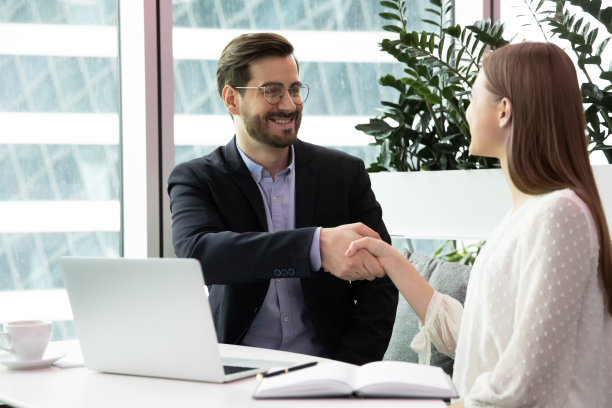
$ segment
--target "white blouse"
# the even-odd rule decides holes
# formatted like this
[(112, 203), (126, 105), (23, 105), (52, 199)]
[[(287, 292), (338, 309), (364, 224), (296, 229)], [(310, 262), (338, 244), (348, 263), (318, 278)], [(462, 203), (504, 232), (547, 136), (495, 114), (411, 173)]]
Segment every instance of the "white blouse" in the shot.
[(453, 298), (436, 292), (429, 305), (424, 325), (411, 344), (422, 363), (427, 363), (431, 341), (439, 351), (455, 358), (453, 380), (466, 407), (612, 407), (612, 319), (606, 308), (605, 292), (598, 268), (598, 240), (591, 214), (587, 206), (573, 191), (565, 189), (535, 197), (505, 218), (490, 236), (474, 264), (469, 281), (464, 308)]

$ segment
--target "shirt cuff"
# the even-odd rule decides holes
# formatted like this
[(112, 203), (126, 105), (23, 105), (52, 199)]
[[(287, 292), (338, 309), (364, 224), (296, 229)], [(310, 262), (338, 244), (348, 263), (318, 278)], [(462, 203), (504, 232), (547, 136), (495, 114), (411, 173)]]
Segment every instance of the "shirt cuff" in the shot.
[(418, 360), (419, 364), (430, 365), (431, 355), (431, 345), (432, 341), (431, 331), (441, 303), (441, 299), (439, 294), (435, 289), (426, 311), (425, 322), (423, 325), (419, 320), (419, 331), (412, 340), (410, 346), (414, 352), (418, 354)]
[(310, 251), (310, 255), (311, 271), (319, 271), (321, 268), (320, 243), (320, 237), (321, 227), (317, 227), (314, 233)]

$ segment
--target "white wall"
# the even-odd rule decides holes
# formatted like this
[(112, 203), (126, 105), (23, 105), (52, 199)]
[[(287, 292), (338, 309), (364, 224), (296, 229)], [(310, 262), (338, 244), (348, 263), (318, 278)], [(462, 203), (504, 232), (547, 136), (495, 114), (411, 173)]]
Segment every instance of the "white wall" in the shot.
[[(399, 173), (375, 173), (370, 175), (374, 192), (383, 210), (383, 218), (391, 235), (427, 239), (486, 239), (494, 228), (511, 208), (511, 196), (502, 172), (498, 169), (485, 170), (415, 172)], [(593, 166), (601, 198), (603, 202), (610, 230), (612, 229), (612, 164), (603, 166)]]

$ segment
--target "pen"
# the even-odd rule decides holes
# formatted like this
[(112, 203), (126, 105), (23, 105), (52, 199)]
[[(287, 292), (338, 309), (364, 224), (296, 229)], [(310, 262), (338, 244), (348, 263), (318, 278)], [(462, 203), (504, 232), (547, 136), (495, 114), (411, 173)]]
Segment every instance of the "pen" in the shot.
[(319, 362), (317, 361), (313, 361), (315, 362), (311, 362), (286, 368), (282, 370), (272, 372), (272, 373), (261, 374), (261, 373), (257, 375), (257, 379), (267, 378), (287, 373), (314, 366), (318, 364)]

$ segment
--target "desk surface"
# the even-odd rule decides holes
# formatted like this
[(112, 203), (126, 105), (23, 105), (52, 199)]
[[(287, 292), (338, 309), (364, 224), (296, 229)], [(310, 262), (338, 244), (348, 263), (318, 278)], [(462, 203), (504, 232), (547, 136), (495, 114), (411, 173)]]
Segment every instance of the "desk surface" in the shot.
[[(314, 403), (318, 408), (352, 406), (372, 406), (374, 400), (362, 399), (284, 400), (255, 400), (251, 398), (257, 381), (253, 377), (224, 384), (220, 384), (98, 373), (84, 367), (70, 368), (62, 368), (52, 367), (34, 370), (14, 371), (0, 367), (0, 400), (15, 407), (39, 408), (56, 407), (61, 408), (82, 407), (95, 408), (147, 406), (151, 408), (188, 407), (312, 407)], [(267, 359), (300, 363), (312, 361), (311, 356), (279, 351), (239, 346), (221, 345), (223, 354), (231, 357)], [(411, 401), (407, 400), (380, 399), (375, 402), (376, 407), (447, 407), (442, 401), (424, 400)], [(79, 354), (78, 341), (51, 343), (49, 352), (69, 352), (69, 358)]]

